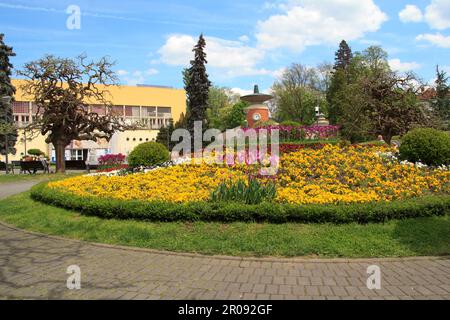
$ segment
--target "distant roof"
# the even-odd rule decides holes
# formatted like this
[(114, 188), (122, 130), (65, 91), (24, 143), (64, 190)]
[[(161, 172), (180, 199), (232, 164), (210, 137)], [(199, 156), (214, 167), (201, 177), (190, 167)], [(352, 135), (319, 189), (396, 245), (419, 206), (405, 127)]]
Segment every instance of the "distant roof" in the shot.
[[(429, 100), (436, 98), (437, 93), (435, 88), (427, 88), (420, 92), (418, 96), (420, 100), (426, 101)], [(450, 96), (450, 91), (448, 95)]]
[(159, 88), (174, 89), (174, 87), (170, 86), (157, 85), (143, 84), (138, 84), (135, 86), (140, 87), (148, 87)]

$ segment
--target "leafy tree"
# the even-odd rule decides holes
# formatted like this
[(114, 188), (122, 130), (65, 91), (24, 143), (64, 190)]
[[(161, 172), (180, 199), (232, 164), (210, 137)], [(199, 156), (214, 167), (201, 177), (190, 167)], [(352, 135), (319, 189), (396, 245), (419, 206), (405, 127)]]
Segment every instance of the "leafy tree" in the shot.
[(436, 84), (436, 98), (432, 105), (438, 114), (441, 119), (446, 123), (446, 126), (448, 126), (448, 122), (450, 118), (450, 95), (449, 97), (450, 89), (447, 83), (449, 79), (445, 71), (439, 70), (439, 66), (437, 66), (436, 69), (437, 78), (435, 82)]
[(401, 76), (390, 70), (387, 60), (387, 54), (379, 47), (374, 46), (368, 48), (362, 54), (356, 53), (344, 74), (342, 70), (337, 70), (334, 76), (336, 86), (329, 89), (335, 90), (330, 94), (332, 98), (331, 102), (334, 107), (338, 106), (335, 121), (342, 126), (341, 135), (353, 142), (380, 135), (390, 144), (393, 136), (404, 134), (414, 126), (429, 125), (429, 118), (418, 102), (416, 96), (416, 77), (412, 74)]
[(194, 137), (194, 126), (195, 122), (199, 121), (203, 122), (203, 128), (206, 128), (206, 114), (208, 103), (209, 90), (211, 83), (208, 78), (208, 75), (206, 71), (206, 65), (207, 63), (205, 50), (206, 42), (202, 34), (200, 36), (197, 45), (193, 48), (194, 56), (194, 60), (191, 61), (191, 65), (185, 75), (185, 82), (187, 83), (186, 90), (188, 101), (189, 112), (188, 123), (188, 129), (191, 133), (191, 136)]
[(240, 126), (244, 127), (246, 120), (246, 114), (245, 110), (248, 106), (249, 105), (245, 102), (242, 101), (235, 104), (234, 104), (226, 118), (225, 125), (225, 129), (232, 129)]
[[(15, 146), (18, 136), (16, 126), (15, 128), (11, 102), (7, 104), (0, 100), (0, 154), (4, 155), (9, 154), (15, 154), (16, 152)], [(4, 42), (4, 34), (0, 34), (0, 98), (9, 95), (12, 99), (15, 93), (15, 89), (11, 82), (11, 71), (13, 67), (8, 58), (17, 55), (13, 52), (13, 48), (8, 46)], [(8, 141), (8, 146), (6, 145), (6, 141)]]
[(207, 114), (208, 124), (210, 128), (216, 128), (220, 129), (223, 125), (223, 113), (230, 110), (232, 105), (230, 95), (231, 97), (231, 91), (230, 89), (213, 86), (209, 88), (208, 103), (208, 107)]
[[(75, 140), (89, 140), (96, 141), (100, 138), (110, 139), (116, 131), (137, 128), (126, 125), (110, 111), (112, 105), (108, 100), (109, 93), (106, 86), (115, 83), (116, 78), (114, 73), (111, 69), (112, 65), (107, 59), (103, 58), (97, 62), (87, 62), (85, 56), (80, 56), (76, 59), (59, 58), (51, 55), (47, 55), (41, 59), (27, 63), (18, 74), (28, 80), (21, 89), (37, 104), (36, 120), (33, 124), (34, 128), (39, 130), (42, 135), (47, 136), (46, 142), (54, 144), (56, 155), (56, 171), (65, 173), (65, 147)], [(108, 109), (107, 115), (100, 115), (90, 110), (88, 101), (95, 101)]]
[(368, 71), (377, 74), (391, 72), (389, 65), (388, 60), (388, 55), (386, 51), (381, 48), (383, 47), (377, 46), (371, 46), (364, 50), (361, 56), (364, 64), (368, 67)]
[(320, 80), (317, 69), (309, 68), (300, 64), (294, 64), (285, 71), (281, 77), (273, 86), (273, 90), (277, 107), (275, 113), (277, 120), (282, 121), (290, 120), (299, 122), (303, 124), (312, 124), (315, 120), (315, 106), (322, 106), (322, 111), (326, 111), (327, 105), (325, 97), (320, 90)]

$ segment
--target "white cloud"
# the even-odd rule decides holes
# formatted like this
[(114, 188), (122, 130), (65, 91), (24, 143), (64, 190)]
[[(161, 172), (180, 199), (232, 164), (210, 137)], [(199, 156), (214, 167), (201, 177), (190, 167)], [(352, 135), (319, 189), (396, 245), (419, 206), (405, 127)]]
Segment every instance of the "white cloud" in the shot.
[(253, 90), (249, 90), (238, 88), (232, 88), (231, 91), (242, 96), (253, 94)]
[(138, 70), (131, 72), (130, 72), (126, 70), (119, 70), (117, 73), (121, 78), (123, 82), (130, 86), (135, 86), (138, 84), (142, 84), (146, 82), (147, 77), (155, 75), (159, 73), (159, 71), (155, 69), (152, 68), (144, 71)]
[(166, 42), (158, 51), (161, 57), (161, 61), (166, 64), (180, 66), (178, 65), (187, 66), (189, 62), (193, 57), (192, 49), (196, 44), (195, 40), (192, 36), (186, 35), (171, 35), (166, 41)]
[(450, 36), (445, 36), (439, 33), (435, 33), (437, 34), (421, 34), (416, 37), (417, 42), (418, 41), (426, 41), (436, 46), (443, 48), (450, 48)]
[[(265, 58), (265, 52), (254, 47), (249, 46), (242, 41), (233, 41), (212, 37), (205, 37), (206, 43), (205, 51), (207, 55), (208, 65), (211, 71), (215, 72), (222, 77), (234, 77), (256, 75), (271, 75), (274, 71), (256, 67)], [(181, 66), (187, 66), (193, 58), (192, 48), (196, 45), (197, 39), (189, 35), (172, 35), (167, 39), (165, 44), (158, 51), (161, 57), (160, 61), (168, 65)]]
[(403, 62), (399, 59), (391, 59), (388, 61), (390, 66), (393, 71), (397, 71), (402, 72), (411, 71), (417, 69), (418, 69), (422, 66), (418, 63), (416, 62)]
[(145, 74), (150, 76), (159, 74), (159, 71), (153, 68), (150, 68), (152, 69), (147, 69), (149, 70), (145, 71)]
[(266, 20), (258, 22), (256, 38), (258, 39), (258, 45), (264, 49), (272, 49), (285, 47), (295, 51), (301, 51), (308, 46), (324, 44), (335, 44), (343, 39), (350, 40), (354, 40), (362, 38), (368, 32), (376, 32), (387, 19), (387, 15), (371, 0), (292, 0), (278, 7), (283, 11), (282, 14), (273, 15)]
[(449, 28), (450, 28), (450, 0), (432, 0), (430, 4), (426, 7), (425, 14), (426, 21), (427, 21), (431, 28), (439, 30), (443, 30)]
[(406, 7), (399, 13), (399, 17), (401, 21), (405, 23), (410, 22), (419, 22), (423, 21), (423, 15), (421, 10), (415, 5), (406, 5)]
[(119, 76), (124, 76), (129, 74), (128, 71), (124, 70), (118, 70), (117, 73)]
[(284, 67), (279, 69), (273, 72), (273, 76), (278, 79), (280, 79), (287, 70), (287, 69), (288, 68)]
[(251, 39), (246, 35), (241, 35), (243, 36), (239, 37), (239, 40), (242, 42), (247, 42)]

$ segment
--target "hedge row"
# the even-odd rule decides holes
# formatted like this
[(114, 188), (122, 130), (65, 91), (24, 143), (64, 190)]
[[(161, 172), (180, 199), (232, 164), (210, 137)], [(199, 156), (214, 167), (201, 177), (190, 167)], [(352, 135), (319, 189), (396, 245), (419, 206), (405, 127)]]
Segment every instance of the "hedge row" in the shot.
[(160, 202), (126, 201), (93, 197), (82, 197), (48, 188), (45, 182), (32, 188), (31, 195), (33, 199), (48, 204), (77, 211), (83, 214), (105, 218), (124, 219), (132, 219), (149, 221), (166, 222), (180, 221), (253, 222), (285, 223), (289, 222), (308, 223), (329, 223), (342, 224), (354, 222), (360, 223), (383, 222), (393, 219), (400, 219), (446, 215), (450, 213), (450, 196), (441, 195), (429, 196), (401, 201), (386, 203), (354, 204), (348, 205), (300, 205), (265, 203), (254, 205), (248, 205), (237, 203), (220, 203), (200, 202), (183, 204)]

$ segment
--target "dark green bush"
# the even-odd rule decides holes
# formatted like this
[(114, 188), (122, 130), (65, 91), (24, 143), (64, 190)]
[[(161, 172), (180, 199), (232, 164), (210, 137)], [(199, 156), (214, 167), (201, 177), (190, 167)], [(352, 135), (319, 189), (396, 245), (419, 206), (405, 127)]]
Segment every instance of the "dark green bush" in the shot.
[(226, 183), (227, 182), (222, 183), (211, 195), (211, 200), (215, 202), (227, 202), (231, 201), (248, 204), (258, 204), (264, 201), (270, 202), (275, 198), (276, 192), (276, 188), (274, 183), (270, 182), (263, 184), (255, 179), (250, 179), (247, 185), (244, 181), (240, 180), (235, 183), (230, 182)]
[(45, 153), (39, 149), (29, 149), (27, 153), (32, 156), (45, 156)]
[(279, 124), (273, 120), (268, 120), (266, 121), (257, 121), (254, 125), (255, 128), (261, 128), (273, 126), (274, 126)]
[(170, 159), (170, 154), (167, 148), (163, 145), (159, 143), (153, 142), (148, 142), (139, 145), (132, 151), (128, 157), (128, 163), (131, 167), (135, 167), (142, 166), (148, 167), (160, 164), (165, 162)]
[(407, 160), (414, 163), (419, 162), (432, 166), (438, 166), (444, 164), (450, 164), (450, 136), (445, 132), (428, 128), (423, 129), (414, 129), (404, 136), (400, 148), (400, 156), (402, 160)]
[(279, 124), (282, 126), (287, 126), (296, 127), (300, 127), (303, 125), (300, 123), (295, 121), (287, 120), (288, 121), (284, 121)]
[(137, 201), (125, 201), (112, 199), (92, 197), (82, 197), (48, 188), (45, 182), (32, 188), (31, 194), (32, 198), (44, 203), (78, 211), (85, 215), (98, 216), (103, 218), (128, 219), (163, 222), (178, 221), (254, 222), (285, 223), (289, 222), (308, 223), (331, 223), (340, 224), (356, 222), (358, 223), (383, 222), (393, 219), (401, 219), (445, 215), (450, 213), (450, 195), (435, 195), (399, 201), (362, 204), (340, 205), (303, 205), (283, 204), (263, 202), (255, 205), (250, 205), (233, 202), (196, 202), (180, 204), (176, 203)]

